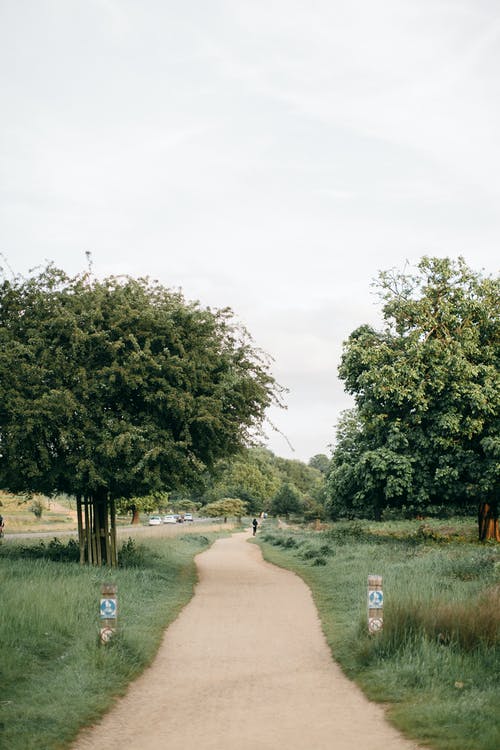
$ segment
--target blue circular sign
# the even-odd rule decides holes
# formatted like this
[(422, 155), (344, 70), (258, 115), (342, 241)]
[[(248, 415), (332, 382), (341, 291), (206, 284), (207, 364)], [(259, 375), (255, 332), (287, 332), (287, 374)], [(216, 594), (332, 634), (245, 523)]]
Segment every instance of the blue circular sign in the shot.
[(383, 590), (375, 590), (373, 591), (369, 591), (368, 596), (368, 602), (370, 608), (383, 608)]
[(100, 606), (100, 617), (108, 619), (116, 618), (117, 610), (117, 603), (115, 599), (101, 599)]

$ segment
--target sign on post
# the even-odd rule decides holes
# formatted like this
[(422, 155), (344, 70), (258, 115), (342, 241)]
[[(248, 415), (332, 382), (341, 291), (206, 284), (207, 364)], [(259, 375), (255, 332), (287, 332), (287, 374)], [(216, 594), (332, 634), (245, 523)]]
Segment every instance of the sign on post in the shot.
[(117, 624), (117, 586), (110, 584), (103, 584), (101, 588), (100, 611), (100, 643), (107, 643), (116, 632)]
[(382, 576), (376, 575), (368, 575), (368, 629), (371, 634), (376, 633), (383, 629), (383, 604), (384, 600), (382, 586)]

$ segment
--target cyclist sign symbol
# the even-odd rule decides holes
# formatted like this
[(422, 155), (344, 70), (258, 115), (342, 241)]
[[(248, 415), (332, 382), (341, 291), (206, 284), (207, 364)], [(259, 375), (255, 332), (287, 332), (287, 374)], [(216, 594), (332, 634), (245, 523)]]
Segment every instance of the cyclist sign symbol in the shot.
[(372, 590), (368, 592), (368, 605), (370, 609), (381, 609), (383, 606), (383, 590)]
[(100, 615), (101, 619), (113, 619), (117, 617), (117, 604), (116, 599), (105, 598), (101, 599), (100, 606)]

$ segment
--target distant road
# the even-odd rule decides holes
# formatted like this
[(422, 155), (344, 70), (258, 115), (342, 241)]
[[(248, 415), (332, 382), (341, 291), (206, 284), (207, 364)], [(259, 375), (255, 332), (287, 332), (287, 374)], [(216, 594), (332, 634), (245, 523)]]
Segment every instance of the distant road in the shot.
[[(210, 525), (212, 531), (222, 528), (230, 529), (234, 527), (234, 523), (229, 522), (225, 524), (212, 519), (205, 519), (201, 518), (193, 521), (180, 524), (164, 524), (161, 526), (135, 525), (117, 526), (117, 537), (145, 534), (149, 536), (171, 536), (181, 532), (186, 533), (195, 529), (200, 531), (200, 526), (206, 526)], [(78, 533), (77, 530), (51, 530), (53, 531), (35, 532), (5, 533), (3, 538), (7, 540), (46, 538), (77, 537)]]

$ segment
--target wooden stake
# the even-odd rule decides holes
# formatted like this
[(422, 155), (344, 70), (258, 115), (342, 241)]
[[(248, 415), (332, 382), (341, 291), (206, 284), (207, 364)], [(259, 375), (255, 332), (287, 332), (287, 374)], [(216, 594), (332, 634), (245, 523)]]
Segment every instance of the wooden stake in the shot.
[(81, 496), (77, 495), (76, 501), (77, 509), (78, 535), (80, 554), (80, 563), (82, 566), (85, 562), (85, 542), (83, 529), (82, 514), (82, 505)]
[(111, 565), (116, 568), (117, 565), (117, 555), (116, 532), (116, 507), (115, 500), (111, 498), (110, 505), (111, 527), (110, 537), (111, 549)]

